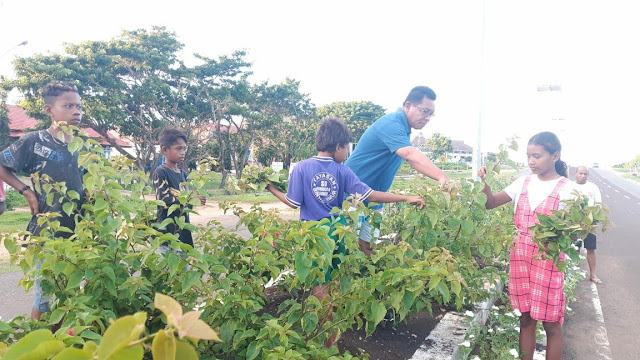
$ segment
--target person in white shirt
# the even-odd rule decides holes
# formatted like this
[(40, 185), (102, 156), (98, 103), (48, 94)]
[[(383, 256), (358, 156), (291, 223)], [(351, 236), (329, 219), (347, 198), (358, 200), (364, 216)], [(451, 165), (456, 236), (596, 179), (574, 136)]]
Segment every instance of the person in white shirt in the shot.
[[(600, 205), (602, 201), (601, 193), (597, 185), (587, 181), (589, 173), (587, 167), (581, 166), (577, 168), (575, 176), (575, 188), (583, 194), (588, 197), (590, 206)], [(590, 272), (590, 280), (597, 284), (601, 284), (602, 282), (596, 275), (596, 257), (595, 253), (596, 247), (596, 234), (590, 233), (583, 241), (587, 254), (587, 260)]]

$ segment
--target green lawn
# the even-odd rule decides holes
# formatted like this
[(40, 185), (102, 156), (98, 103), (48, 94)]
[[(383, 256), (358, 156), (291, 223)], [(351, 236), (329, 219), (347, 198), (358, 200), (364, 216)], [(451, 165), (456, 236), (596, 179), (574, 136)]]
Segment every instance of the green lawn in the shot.
[(31, 213), (27, 211), (8, 211), (1, 215), (0, 216), (0, 233), (4, 233), (23, 230), (26, 230), (27, 225), (31, 217)]
[(640, 175), (632, 175), (629, 169), (617, 168), (611, 168), (625, 178), (633, 181), (640, 182)]
[[(25, 230), (31, 217), (31, 213), (27, 211), (8, 211), (1, 215), (0, 216), (0, 233), (7, 233)], [(18, 271), (21, 269), (17, 266), (9, 264), (9, 254), (4, 248), (4, 243), (0, 243), (0, 274)]]

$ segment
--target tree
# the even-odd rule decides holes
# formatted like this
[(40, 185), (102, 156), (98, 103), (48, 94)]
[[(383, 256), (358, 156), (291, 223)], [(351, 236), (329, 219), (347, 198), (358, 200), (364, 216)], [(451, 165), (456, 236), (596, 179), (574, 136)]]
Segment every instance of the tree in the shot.
[[(183, 47), (173, 32), (169, 32), (163, 27), (155, 27), (151, 30), (124, 31), (121, 36), (108, 41), (89, 41), (78, 44), (66, 44), (65, 54), (41, 55), (18, 59), (14, 63), (17, 80), (3, 82), (3, 88), (17, 88), (26, 96), (21, 105), (31, 115), (47, 123), (48, 119), (42, 112), (43, 105), (38, 93), (42, 86), (54, 79), (73, 82), (78, 86), (86, 108), (85, 121), (123, 154), (127, 154), (106, 134), (110, 130), (118, 130), (121, 135), (130, 137), (136, 150), (135, 160), (139, 168), (146, 169), (149, 164), (155, 164), (157, 135), (164, 126), (178, 127), (186, 133), (191, 144), (186, 161), (193, 158), (193, 149), (198, 149), (198, 143), (209, 140), (200, 133), (205, 123), (211, 120), (210, 107), (203, 107), (197, 96), (202, 95), (201, 84), (195, 77), (203, 75), (194, 68), (187, 67), (178, 59), (178, 53)], [(224, 83), (224, 78), (234, 78), (241, 68), (250, 66), (239, 55), (219, 61), (203, 58), (199, 70), (206, 65), (210, 70), (216, 68), (219, 83)]]
[(278, 157), (282, 159), (284, 168), (288, 169), (293, 158), (303, 159), (316, 152), (314, 143), (317, 120), (314, 107), (310, 100), (308, 95), (300, 92), (300, 82), (292, 79), (287, 78), (283, 83), (271, 85), (265, 82), (255, 87), (257, 105), (264, 122), (264, 126), (261, 132), (262, 138), (262, 146), (273, 145), (278, 151)]
[(10, 135), (9, 121), (8, 114), (8, 110), (6, 106), (6, 93), (0, 89), (0, 150), (2, 150), (9, 146), (12, 142)]
[(446, 154), (453, 151), (452, 140), (438, 133), (434, 133), (431, 138), (426, 140), (425, 147), (430, 150), (430, 156), (432, 160), (437, 159), (443, 156), (446, 156)]
[(359, 139), (367, 128), (379, 118), (385, 114), (385, 109), (381, 106), (368, 101), (354, 101), (350, 102), (335, 102), (318, 108), (316, 112), (318, 117), (321, 119), (328, 117), (336, 117), (342, 119), (351, 131), (353, 136), (353, 142), (357, 143)]

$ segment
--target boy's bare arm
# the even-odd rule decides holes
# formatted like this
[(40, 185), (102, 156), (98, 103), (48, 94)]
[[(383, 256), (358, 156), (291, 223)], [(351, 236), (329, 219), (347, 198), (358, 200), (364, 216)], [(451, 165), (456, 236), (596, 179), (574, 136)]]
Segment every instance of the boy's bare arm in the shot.
[(271, 183), (268, 184), (267, 189), (269, 191), (275, 196), (282, 202), (288, 206), (292, 208), (297, 209), (297, 207), (293, 205), (286, 199), (285, 194), (275, 188), (275, 186)]
[(401, 195), (384, 192), (377, 191), (373, 191), (367, 198), (367, 200), (380, 203), (406, 202), (417, 205), (420, 209), (425, 205), (424, 200), (419, 196), (411, 196)]
[[(23, 182), (8, 168), (4, 166), (0, 166), (0, 179), (15, 189), (19, 191), (28, 185)], [(39, 213), (39, 209), (37, 197), (32, 188), (23, 192), (23, 195), (26, 199), (29, 205), (32, 214), (36, 214)]]

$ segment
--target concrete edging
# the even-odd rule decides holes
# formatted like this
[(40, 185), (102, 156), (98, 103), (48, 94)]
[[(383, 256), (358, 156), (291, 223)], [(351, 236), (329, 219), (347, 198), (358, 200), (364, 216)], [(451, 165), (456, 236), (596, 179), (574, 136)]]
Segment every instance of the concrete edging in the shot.
[(419, 347), (411, 358), (411, 360), (443, 360), (447, 359), (462, 360), (466, 359), (466, 355), (460, 349), (460, 345), (465, 339), (467, 333), (472, 329), (478, 327), (483, 327), (488, 319), (491, 309), (500, 294), (503, 290), (504, 285), (499, 281), (493, 289), (491, 297), (476, 306), (476, 311), (472, 320), (469, 323), (469, 317), (456, 312), (448, 312), (431, 332), (422, 345)]

